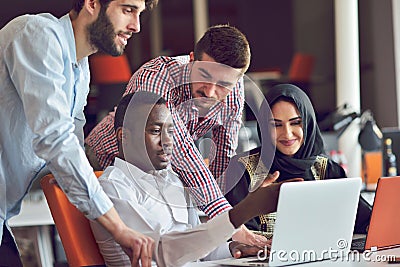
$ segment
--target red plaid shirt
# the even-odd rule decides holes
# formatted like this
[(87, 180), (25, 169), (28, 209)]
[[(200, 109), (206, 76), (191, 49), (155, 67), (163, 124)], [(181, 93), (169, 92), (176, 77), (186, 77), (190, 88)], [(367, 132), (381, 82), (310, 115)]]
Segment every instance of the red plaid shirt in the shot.
[[(224, 101), (212, 107), (204, 119), (199, 120), (197, 108), (193, 104), (189, 81), (189, 55), (179, 57), (158, 57), (143, 65), (139, 70), (134, 73), (127, 86), (125, 94), (135, 91), (149, 91), (163, 96), (167, 101), (172, 114), (175, 126), (174, 143), (174, 149), (172, 163), (174, 170), (188, 186), (197, 203), (204, 212), (211, 217), (228, 210), (231, 206), (224, 197), (220, 189), (225, 189), (225, 179), (224, 172), (229, 163), (229, 159), (235, 154), (244, 103), (244, 93), (243, 80), (241, 79)], [(112, 164), (118, 153), (118, 149), (114, 129), (114, 112), (111, 112), (93, 129), (85, 141), (95, 152), (100, 164), (104, 168)], [(194, 141), (203, 136), (211, 130), (214, 145), (212, 148), (209, 169), (205, 164), (202, 156), (196, 146)]]

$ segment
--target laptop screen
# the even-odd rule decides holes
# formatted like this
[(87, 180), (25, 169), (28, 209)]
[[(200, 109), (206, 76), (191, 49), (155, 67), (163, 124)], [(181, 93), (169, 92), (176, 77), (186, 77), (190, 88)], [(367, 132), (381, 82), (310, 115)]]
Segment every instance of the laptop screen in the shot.
[(282, 185), (280, 193), (277, 211), (277, 216), (270, 256), (270, 266), (275, 266), (322, 260), (334, 257), (341, 257), (346, 256), (349, 251), (354, 227), (361, 185), (361, 178), (344, 178), (316, 181), (308, 181), (297, 183), (287, 183)]
[(285, 183), (281, 186), (278, 203), (276, 223), (268, 262), (258, 260), (254, 258), (250, 259), (227, 259), (217, 262), (224, 266), (280, 266), (299, 263), (316, 261), (347, 256), (349, 251), (354, 227), (361, 186), (361, 178), (349, 178), (299, 182), (293, 183)]
[(400, 179), (399, 175), (394, 177), (382, 177), (378, 180), (378, 184), (375, 196), (366, 242), (365, 249), (382, 249), (400, 246), (400, 205)]

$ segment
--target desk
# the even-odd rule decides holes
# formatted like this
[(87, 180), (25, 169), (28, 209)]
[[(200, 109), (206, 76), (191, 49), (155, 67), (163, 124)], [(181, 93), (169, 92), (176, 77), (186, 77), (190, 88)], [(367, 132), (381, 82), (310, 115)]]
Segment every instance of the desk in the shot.
[(54, 222), (45, 197), (42, 191), (35, 191), (29, 193), (23, 200), (20, 214), (10, 219), (9, 222), (10, 227), (16, 232), (18, 232), (18, 228), (28, 226), (32, 230), (29, 236), (33, 236), (34, 240), (36, 240), (35, 244), (40, 260), (41, 267), (52, 267), (54, 263), (54, 256), (52, 242), (52, 238), (50, 229)]
[[(366, 259), (363, 258), (363, 255), (360, 254), (360, 260), (351, 261), (346, 259), (341, 259), (335, 262), (336, 261), (327, 260), (319, 262), (308, 263), (293, 265), (291, 266), (306, 267), (312, 267), (337, 266), (358, 267), (371, 266), (369, 267), (388, 266), (392, 265), (388, 265), (387, 261), (380, 261), (385, 257), (391, 256), (395, 255), (400, 256), (400, 248), (396, 248), (394, 249), (384, 250), (372, 253), (372, 255)], [(187, 267), (210, 267), (223, 266), (219, 264), (218, 265), (218, 261), (210, 261), (208, 262), (202, 262), (190, 263), (184, 266)], [(396, 264), (392, 266), (397, 266)]]

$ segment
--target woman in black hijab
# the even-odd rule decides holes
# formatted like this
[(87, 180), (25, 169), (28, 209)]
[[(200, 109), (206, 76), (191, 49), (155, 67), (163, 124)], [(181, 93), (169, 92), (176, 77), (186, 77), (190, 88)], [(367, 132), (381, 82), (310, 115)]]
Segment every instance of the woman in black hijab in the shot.
[[(270, 171), (271, 173), (277, 170), (280, 172), (279, 182), (294, 177), (301, 177), (305, 180), (327, 179), (331, 178), (346, 177), (345, 171), (335, 162), (329, 159), (325, 154), (323, 140), (316, 119), (314, 110), (310, 100), (306, 94), (299, 88), (290, 84), (282, 84), (274, 87), (270, 90), (266, 96), (267, 102), (262, 103), (264, 105), (267, 103), (271, 109), (282, 102), (292, 103), (297, 110), (299, 119), (292, 121), (294, 123), (299, 121), (303, 124), (298, 126), (302, 127), (303, 135), (303, 141), (297, 150), (292, 156), (279, 149), (279, 141), (275, 141), (277, 147), (272, 165)], [(272, 124), (276, 131), (279, 131), (280, 124), (270, 120), (266, 128)], [(269, 142), (275, 142), (270, 138)], [(265, 110), (265, 106), (260, 109)]]
[[(292, 178), (302, 178), (306, 180), (317, 180), (347, 177), (343, 168), (326, 156), (324, 149), (324, 143), (316, 119), (314, 109), (308, 96), (299, 88), (290, 84), (280, 84), (270, 89), (266, 96), (266, 100), (261, 105), (258, 117), (258, 130), (262, 146), (236, 156), (232, 158), (226, 173), (228, 189), (232, 188), (226, 195), (227, 200), (234, 205), (247, 195), (250, 188), (260, 180), (264, 179), (267, 175), (279, 171), (280, 175), (277, 181), (285, 181)], [(275, 215), (260, 215), (246, 224), (249, 229), (260, 231), (268, 236), (272, 235)], [(371, 206), (360, 196), (355, 229), (355, 233), (365, 233), (371, 213)]]

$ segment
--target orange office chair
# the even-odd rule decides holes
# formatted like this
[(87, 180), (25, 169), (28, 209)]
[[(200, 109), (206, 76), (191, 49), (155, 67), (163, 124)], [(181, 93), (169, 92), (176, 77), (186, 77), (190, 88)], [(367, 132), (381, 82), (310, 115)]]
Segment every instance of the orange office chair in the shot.
[(313, 72), (315, 59), (313, 55), (299, 52), (295, 53), (292, 59), (289, 71), (288, 76), (289, 81), (294, 82), (310, 82), (312, 73)]
[(363, 157), (362, 167), (361, 174), (364, 180), (365, 185), (366, 183), (367, 190), (375, 190), (377, 185), (378, 179), (384, 174), (382, 173), (383, 167), (382, 152), (380, 151), (373, 151), (371, 152), (364, 152)]
[[(89, 220), (71, 204), (59, 186), (51, 180), (55, 177), (51, 174), (48, 174), (41, 179), (40, 183), (43, 190), (55, 223), (56, 227), (61, 239), (66, 255), (68, 263), (70, 267), (97, 266), (105, 266), (104, 260), (100, 253), (90, 227)], [(103, 172), (102, 171), (94, 172), (98, 178)]]
[(315, 56), (311, 54), (301, 53), (302, 52), (297, 52), (293, 55), (287, 75), (281, 75), (276, 79), (268, 79), (263, 82), (263, 86), (265, 86), (264, 94), (271, 88), (276, 85), (284, 83), (290, 83), (295, 85), (299, 87), (304, 91), (310, 96), (311, 95), (310, 88), (311, 82), (311, 78), (314, 68), (315, 60)]
[(304, 53), (296, 52), (293, 57), (291, 63), (288, 73), (288, 80), (286, 81), (299, 87), (309, 96), (311, 96), (310, 85), (311, 87), (311, 78), (314, 68), (315, 58), (313, 55)]

